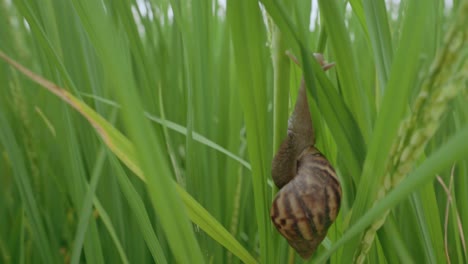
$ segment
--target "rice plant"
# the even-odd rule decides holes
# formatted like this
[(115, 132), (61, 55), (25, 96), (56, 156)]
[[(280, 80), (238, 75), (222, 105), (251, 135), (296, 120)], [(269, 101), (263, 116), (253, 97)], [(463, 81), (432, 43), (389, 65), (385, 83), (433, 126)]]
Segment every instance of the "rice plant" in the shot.
[[(0, 238), (0, 263), (383, 263), (468, 263), (467, 241), (468, 233), (468, 0), (440, 1), (329, 0), (307, 1), (263, 0), (202, 0), (198, 1), (154, 0), (0, 0)], [(287, 134), (289, 118), (303, 78), (306, 86), (317, 146), (336, 170), (342, 189), (341, 208), (325, 239), (309, 260), (302, 259), (276, 230), (270, 219), (270, 207), (278, 190), (271, 179), (272, 159)], [(335, 66), (324, 73), (313, 53), (320, 53)]]

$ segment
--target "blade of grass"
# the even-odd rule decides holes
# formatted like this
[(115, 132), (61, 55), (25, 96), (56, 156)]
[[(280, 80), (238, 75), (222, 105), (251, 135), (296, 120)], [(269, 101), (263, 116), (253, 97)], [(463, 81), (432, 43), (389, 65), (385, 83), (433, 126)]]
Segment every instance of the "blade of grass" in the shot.
[(128, 176), (120, 164), (115, 157), (115, 156), (109, 153), (110, 162), (114, 170), (121, 189), (128, 202), (129, 205), (138, 223), (138, 227), (155, 262), (163, 264), (167, 262), (164, 252), (162, 249), (154, 230), (148, 213), (145, 209), (145, 205), (143, 201), (131, 182)]
[[(85, 240), (85, 236), (87, 231), (92, 211), (92, 202), (95, 195), (95, 191), (97, 187), (105, 157), (104, 154), (104, 150), (102, 149), (99, 154), (96, 162), (96, 166), (93, 171), (89, 188), (86, 195), (81, 207), (77, 230), (75, 236), (72, 252), (71, 261), (72, 264), (78, 264), (80, 260), (83, 244)], [(129, 261), (125, 258), (121, 260), (127, 263)]]
[(252, 180), (253, 186), (256, 220), (259, 235), (261, 263), (273, 263), (273, 246), (271, 236), (271, 223), (269, 220), (269, 211), (271, 196), (267, 182), (271, 158), (271, 150), (268, 149), (266, 124), (267, 116), (266, 88), (263, 71), (265, 67), (262, 62), (261, 55), (265, 50), (263, 46), (265, 41), (261, 14), (259, 6), (256, 2), (243, 0), (239, 1), (228, 1), (227, 12), (227, 18), (230, 25), (230, 30), (234, 49), (236, 69), (239, 76), (239, 92), (245, 120), (247, 136), (247, 146), (253, 174)]
[(318, 0), (321, 16), (324, 20), (330, 45), (336, 58), (336, 66), (341, 85), (345, 87), (341, 89), (344, 99), (358, 124), (364, 140), (370, 138), (371, 130), (371, 118), (370, 114), (373, 107), (367, 104), (368, 100), (367, 95), (363, 87), (356, 71), (359, 68), (354, 55), (350, 39), (344, 21), (344, 11), (340, 9), (340, 4), (336, 1), (330, 1)]
[[(192, 131), (193, 139), (198, 142), (222, 153), (236, 161), (248, 170), (252, 170), (250, 164), (239, 156), (231, 152), (230, 151), (204, 136), (198, 133), (199, 132)], [(153, 115), (145, 111), (145, 116), (150, 120), (183, 135), (187, 135), (187, 129), (181, 125), (166, 119), (161, 118)], [(102, 98), (87, 94), (81, 94), (86, 97), (89, 97), (115, 107), (121, 107), (113, 101), (103, 98)]]
[(392, 40), (388, 23), (387, 12), (385, 5), (385, 1), (381, 0), (374, 1), (364, 0), (364, 8), (366, 19), (366, 24), (369, 29), (370, 41), (372, 43), (375, 65), (376, 65), (379, 83), (379, 87), (382, 95), (387, 83), (392, 63), (393, 53)]

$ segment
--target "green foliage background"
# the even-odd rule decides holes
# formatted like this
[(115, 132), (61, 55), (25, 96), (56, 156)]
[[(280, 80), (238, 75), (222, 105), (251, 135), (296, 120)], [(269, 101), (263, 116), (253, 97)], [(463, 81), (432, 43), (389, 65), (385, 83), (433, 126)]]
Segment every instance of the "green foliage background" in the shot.
[[(225, 6), (214, 0), (188, 1), (166, 0), (0, 0), (0, 186), (0, 263), (324, 263), (370, 262), (376, 263), (467, 263), (468, 211), (468, 44), (468, 1), (430, 1), (406, 0), (397, 5), (381, 0), (318, 0), (319, 16), (311, 20), (310, 14), (315, 2), (271, 0), (228, 0)], [(271, 179), (271, 160), (286, 132), (287, 120), (303, 75), (307, 84), (318, 147), (336, 168), (343, 187), (343, 200), (340, 214), (323, 244), (310, 261), (296, 257), (270, 223), (269, 208), (275, 193)], [(311, 55), (319, 51), (336, 66), (325, 74)], [(28, 74), (5, 56), (12, 58), (36, 74)], [(292, 63), (286, 52), (296, 55), (301, 66)]]

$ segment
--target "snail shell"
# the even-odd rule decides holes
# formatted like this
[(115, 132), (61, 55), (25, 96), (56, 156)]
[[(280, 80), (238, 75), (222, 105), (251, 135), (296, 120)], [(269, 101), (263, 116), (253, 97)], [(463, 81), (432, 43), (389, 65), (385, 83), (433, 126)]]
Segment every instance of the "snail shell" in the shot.
[(295, 108), (288, 122), (288, 136), (283, 142), (273, 160), (272, 167), (272, 177), (276, 186), (280, 189), (273, 202), (270, 212), (271, 218), (278, 231), (286, 238), (288, 242), (298, 253), (302, 258), (307, 259), (313, 254), (326, 235), (327, 231), (338, 215), (341, 199), (341, 187), (335, 172), (333, 168), (325, 157), (314, 147), (315, 139), (306, 95), (304, 82), (302, 82)]

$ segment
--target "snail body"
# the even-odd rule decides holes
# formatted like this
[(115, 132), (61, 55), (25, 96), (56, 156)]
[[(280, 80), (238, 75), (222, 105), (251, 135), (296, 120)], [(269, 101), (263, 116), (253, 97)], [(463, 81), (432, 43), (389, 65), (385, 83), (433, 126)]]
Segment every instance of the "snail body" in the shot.
[(298, 253), (302, 258), (307, 259), (315, 252), (318, 246), (326, 236), (328, 229), (337, 217), (341, 201), (341, 187), (335, 172), (333, 168), (324, 155), (314, 147), (315, 137), (305, 91), (305, 84), (302, 82), (295, 108), (288, 122), (288, 134), (274, 158), (272, 164), (272, 178), (279, 190), (273, 202), (270, 212), (271, 219), (278, 231), (286, 238), (288, 242)]

